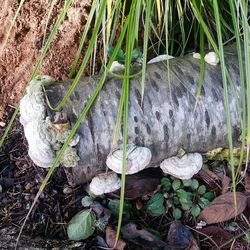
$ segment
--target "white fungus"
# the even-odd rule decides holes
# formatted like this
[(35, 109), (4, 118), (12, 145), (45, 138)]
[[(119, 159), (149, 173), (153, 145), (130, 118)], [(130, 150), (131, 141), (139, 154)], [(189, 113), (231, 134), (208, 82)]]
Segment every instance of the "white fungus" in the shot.
[[(146, 168), (149, 164), (151, 160), (152, 156), (150, 149), (149, 149), (145, 147), (139, 147), (132, 144), (127, 145), (126, 158), (126, 174), (133, 174), (138, 172)], [(107, 166), (112, 170), (117, 173), (122, 173), (123, 152), (122, 148), (119, 148), (108, 155), (106, 162)]]
[(164, 160), (160, 165), (160, 167), (164, 173), (168, 174), (180, 179), (188, 179), (192, 178), (194, 174), (198, 173), (201, 168), (203, 163), (201, 154), (197, 153), (190, 153), (186, 154), (180, 158), (177, 156), (171, 157), (167, 159)]

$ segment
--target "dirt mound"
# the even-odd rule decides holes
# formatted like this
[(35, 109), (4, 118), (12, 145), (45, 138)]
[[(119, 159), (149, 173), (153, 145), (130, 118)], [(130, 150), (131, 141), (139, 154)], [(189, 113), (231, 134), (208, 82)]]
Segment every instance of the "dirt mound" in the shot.
[[(12, 20), (18, 7), (20, 1), (16, 0), (3, 0), (0, 6), (0, 98), (0, 118), (3, 118), (6, 105), (17, 105), (34, 68), (36, 62), (41, 52), (44, 42), (47, 38), (55, 22), (58, 15), (63, 7), (64, 1), (58, 0), (53, 9), (51, 15), (49, 15), (51, 5), (53, 1), (49, 0), (40, 1), (36, 0), (26, 1), (21, 9), (7, 42), (6, 41), (6, 36)], [(52, 44), (42, 65), (40, 73), (50, 75), (58, 79), (65, 79), (69, 73), (74, 57), (76, 53), (83, 28), (87, 18), (90, 6), (91, 0), (75, 0), (67, 14), (63, 23), (59, 30), (55, 39)]]

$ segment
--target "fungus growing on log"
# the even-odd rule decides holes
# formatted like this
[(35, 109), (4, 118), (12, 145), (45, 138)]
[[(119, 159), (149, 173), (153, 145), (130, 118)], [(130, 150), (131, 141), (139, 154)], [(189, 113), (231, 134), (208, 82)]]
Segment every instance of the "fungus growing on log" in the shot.
[[(141, 88), (141, 78), (138, 74), (130, 80), (128, 130), (128, 143), (151, 149), (152, 157), (149, 166), (158, 166), (165, 159), (176, 155), (181, 147), (188, 153), (197, 152), (202, 153), (219, 147), (228, 148), (226, 116), (224, 103), (223, 88), (220, 65), (213, 66), (205, 65), (205, 74), (199, 102), (197, 107), (194, 111), (200, 76), (200, 61), (190, 55), (169, 60), (169, 68), (166, 67), (166, 63), (159, 62), (147, 65), (144, 97), (142, 103)], [(111, 149), (122, 85), (123, 80), (108, 76), (104, 85), (87, 115), (78, 130), (79, 142), (75, 147), (79, 160), (76, 167), (65, 170), (70, 184), (76, 184), (86, 182), (93, 178), (96, 174), (106, 171), (106, 159)], [(239, 79), (239, 73), (237, 57), (235, 46), (230, 46), (224, 48), (225, 61), (234, 86), (228, 85), (229, 105), (234, 146), (239, 146), (240, 130), (240, 118), (236, 106), (237, 98), (241, 96), (241, 89)], [(81, 78), (73, 93), (60, 111), (66, 114), (72, 127), (83, 110), (97, 85), (99, 78), (94, 76)], [(49, 108), (44, 100), (41, 105), (44, 113), (42, 117), (35, 115), (36, 129), (30, 134), (25, 132), (30, 148), (29, 153), (37, 147), (42, 147), (44, 142), (50, 157), (45, 166), (49, 166), (55, 156), (54, 144), (46, 140), (39, 139), (38, 133), (44, 125), (46, 117), (51, 120), (56, 113)], [(56, 106), (65, 95), (73, 80), (60, 82), (44, 86), (45, 93), (39, 93), (39, 99), (34, 98), (34, 102), (46, 97), (52, 106)], [(27, 103), (23, 106), (31, 107), (34, 111), (33, 104)], [(133, 72), (139, 72), (141, 68), (133, 68)], [(122, 134), (118, 135), (118, 142), (121, 142)], [(21, 120), (24, 119), (21, 107)], [(239, 100), (239, 106), (243, 105)], [(30, 154), (32, 160), (34, 155)], [(32, 139), (31, 136), (38, 139)]]

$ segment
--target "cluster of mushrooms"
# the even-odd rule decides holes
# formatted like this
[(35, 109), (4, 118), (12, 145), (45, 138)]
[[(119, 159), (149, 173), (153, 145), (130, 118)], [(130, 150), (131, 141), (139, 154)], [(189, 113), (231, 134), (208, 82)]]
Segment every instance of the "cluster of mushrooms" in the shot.
[[(89, 186), (89, 191), (95, 195), (101, 195), (105, 193), (113, 192), (120, 188), (121, 182), (117, 174), (122, 174), (123, 152), (122, 148), (117, 148), (119, 149), (115, 150), (108, 155), (106, 162), (107, 167), (113, 171), (105, 174), (101, 174), (94, 177)], [(161, 162), (160, 167), (165, 174), (168, 174), (180, 179), (190, 179), (194, 175), (199, 172), (202, 167), (202, 163), (203, 163), (201, 154), (197, 153), (188, 153), (180, 157), (176, 156), (168, 158)], [(134, 174), (140, 171), (149, 167), (152, 156), (150, 149), (146, 147), (142, 147), (131, 144), (128, 144), (126, 152), (126, 175)]]

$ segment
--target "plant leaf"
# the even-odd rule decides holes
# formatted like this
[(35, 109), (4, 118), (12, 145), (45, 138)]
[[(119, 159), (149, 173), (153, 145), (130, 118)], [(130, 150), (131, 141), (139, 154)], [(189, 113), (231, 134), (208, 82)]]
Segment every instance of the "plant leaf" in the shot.
[(200, 220), (204, 221), (208, 224), (212, 224), (226, 221), (233, 218), (241, 213), (245, 210), (247, 204), (247, 200), (246, 196), (242, 193), (240, 192), (236, 192), (236, 197), (237, 205), (235, 208), (234, 201), (234, 194), (233, 192), (229, 192), (227, 193), (222, 195), (216, 198), (208, 205), (204, 208), (200, 215), (198, 219), (200, 222)]
[(95, 227), (96, 217), (94, 213), (90, 210), (83, 210), (78, 213), (72, 218), (68, 224), (67, 229), (68, 238), (71, 240), (82, 240), (86, 239), (94, 233)]
[(173, 211), (173, 215), (176, 220), (180, 219), (182, 216), (182, 212), (179, 208), (175, 208)]
[(201, 194), (205, 194), (206, 190), (206, 187), (204, 185), (200, 185), (202, 186), (199, 186), (197, 192), (199, 193), (197, 194), (203, 195)]
[(181, 183), (180, 179), (175, 179), (172, 184), (172, 188), (175, 190), (179, 189), (181, 185)]
[(192, 207), (191, 210), (191, 214), (195, 217), (196, 217), (200, 214), (201, 210), (199, 206), (197, 205), (196, 205)]
[(156, 194), (150, 198), (149, 202), (148, 200), (146, 207), (148, 211), (149, 210), (152, 214), (153, 215), (158, 216), (164, 214), (165, 210), (165, 208), (163, 204), (164, 204), (164, 198), (162, 194), (158, 193)]

